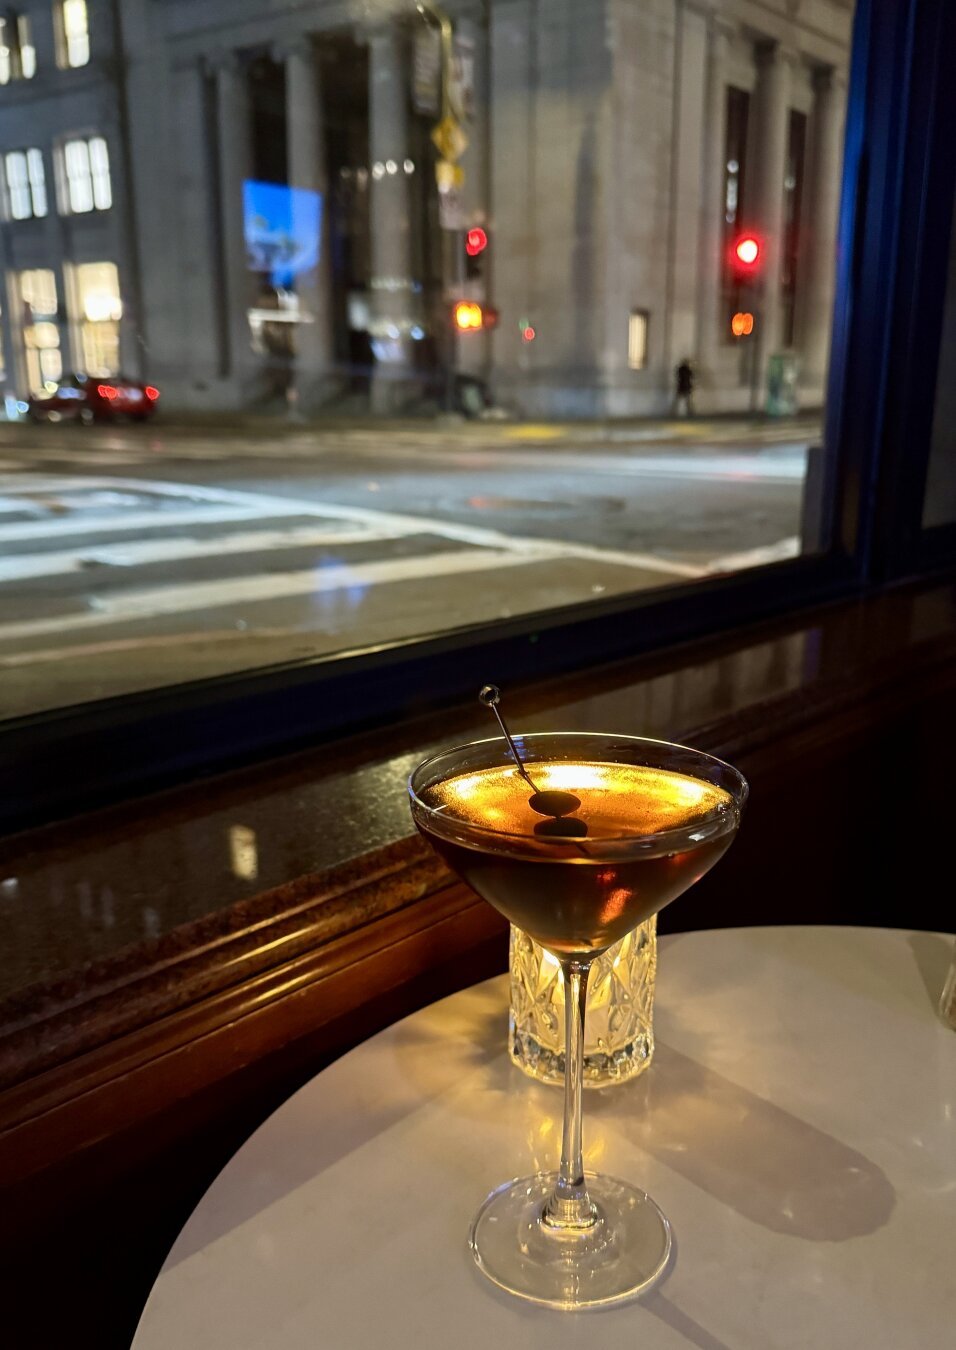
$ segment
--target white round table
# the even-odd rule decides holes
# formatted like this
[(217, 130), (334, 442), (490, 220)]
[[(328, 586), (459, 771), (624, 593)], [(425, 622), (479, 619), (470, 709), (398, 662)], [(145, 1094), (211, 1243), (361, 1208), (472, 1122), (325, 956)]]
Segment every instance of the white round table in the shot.
[(649, 1072), (629, 1085), (585, 1094), (585, 1165), (635, 1181), (659, 1202), (674, 1224), (676, 1256), (663, 1282), (641, 1300), (603, 1312), (568, 1314), (540, 1308), (501, 1293), (479, 1274), (465, 1246), (470, 1218), (487, 1191), (503, 1180), (558, 1162), (562, 1093), (531, 1082), (511, 1066), (505, 1051), (507, 984), (503, 977), (452, 996), (385, 1030), (322, 1072), (273, 1114), (225, 1167), (184, 1228), (151, 1292), (133, 1350), (446, 1350), (559, 1350), (592, 1342), (606, 1350), (797, 1350), (942, 1350), (956, 1338), (956, 1035), (933, 1015), (953, 944), (941, 935), (855, 928), (784, 927), (690, 933), (662, 942), (656, 1012), (657, 1054)]

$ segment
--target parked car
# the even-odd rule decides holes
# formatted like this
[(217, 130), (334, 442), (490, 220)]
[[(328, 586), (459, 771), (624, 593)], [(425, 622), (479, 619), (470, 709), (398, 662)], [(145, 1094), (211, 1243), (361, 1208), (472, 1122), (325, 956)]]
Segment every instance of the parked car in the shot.
[(124, 417), (143, 422), (155, 413), (160, 391), (154, 386), (120, 376), (99, 378), (81, 373), (71, 373), (63, 376), (53, 389), (30, 395), (28, 402), (28, 416), (33, 421), (78, 421), (84, 424)]

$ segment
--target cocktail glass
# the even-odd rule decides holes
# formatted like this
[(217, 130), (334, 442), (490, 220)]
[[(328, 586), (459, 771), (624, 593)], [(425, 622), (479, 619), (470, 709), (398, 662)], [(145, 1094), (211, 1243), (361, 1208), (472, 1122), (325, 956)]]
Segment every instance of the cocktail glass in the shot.
[(469, 1242), (479, 1269), (500, 1287), (532, 1301), (564, 1309), (606, 1306), (647, 1290), (666, 1268), (672, 1241), (669, 1222), (653, 1200), (629, 1182), (584, 1172), (582, 1156), (582, 1068), (587, 981), (594, 958), (701, 878), (728, 848), (737, 831), (748, 790), (744, 778), (728, 764), (688, 747), (636, 737), (568, 732), (514, 737), (523, 768), (520, 772), (505, 742), (496, 738), (450, 748), (422, 762), (408, 781), (416, 826), (451, 868), (513, 923), (532, 935), (561, 965), (565, 982), (566, 1059), (564, 1124), (560, 1168), (504, 1183), (487, 1197), (473, 1221)]

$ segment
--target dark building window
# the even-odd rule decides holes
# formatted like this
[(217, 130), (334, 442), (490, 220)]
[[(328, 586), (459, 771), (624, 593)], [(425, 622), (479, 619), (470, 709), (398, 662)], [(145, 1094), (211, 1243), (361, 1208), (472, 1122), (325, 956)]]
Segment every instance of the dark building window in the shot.
[(807, 116), (799, 111), (791, 110), (789, 116), (787, 156), (784, 189), (783, 241), (781, 278), (782, 318), (782, 342), (789, 348), (794, 342), (795, 303), (801, 235), (802, 203), (805, 173)]
[(735, 239), (747, 224), (747, 145), (750, 105), (750, 92), (728, 85), (726, 92), (726, 130), (724, 172), (724, 244), (722, 264), (722, 285), (724, 322), (721, 330), (725, 341), (732, 341), (730, 322), (738, 307), (738, 284), (731, 261)]

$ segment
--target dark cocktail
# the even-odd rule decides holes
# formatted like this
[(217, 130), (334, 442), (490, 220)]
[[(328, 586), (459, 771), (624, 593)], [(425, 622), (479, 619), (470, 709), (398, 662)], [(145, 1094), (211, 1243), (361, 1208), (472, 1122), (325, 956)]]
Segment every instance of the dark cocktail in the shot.
[(415, 824), (455, 872), (503, 914), (550, 951), (561, 964), (566, 988), (566, 1075), (564, 1136), (560, 1170), (509, 1182), (488, 1196), (473, 1225), (470, 1244), (480, 1268), (497, 1284), (529, 1299), (563, 1308), (606, 1305), (641, 1292), (664, 1270), (670, 1247), (670, 1226), (653, 1201), (626, 1182), (584, 1174), (581, 1150), (581, 1081), (587, 977), (594, 958), (697, 881), (726, 852), (736, 832), (747, 792), (743, 778), (731, 766), (687, 747), (632, 737), (560, 732), (514, 738), (518, 761), (501, 739), (476, 742), (443, 752), (420, 765), (409, 782)]

